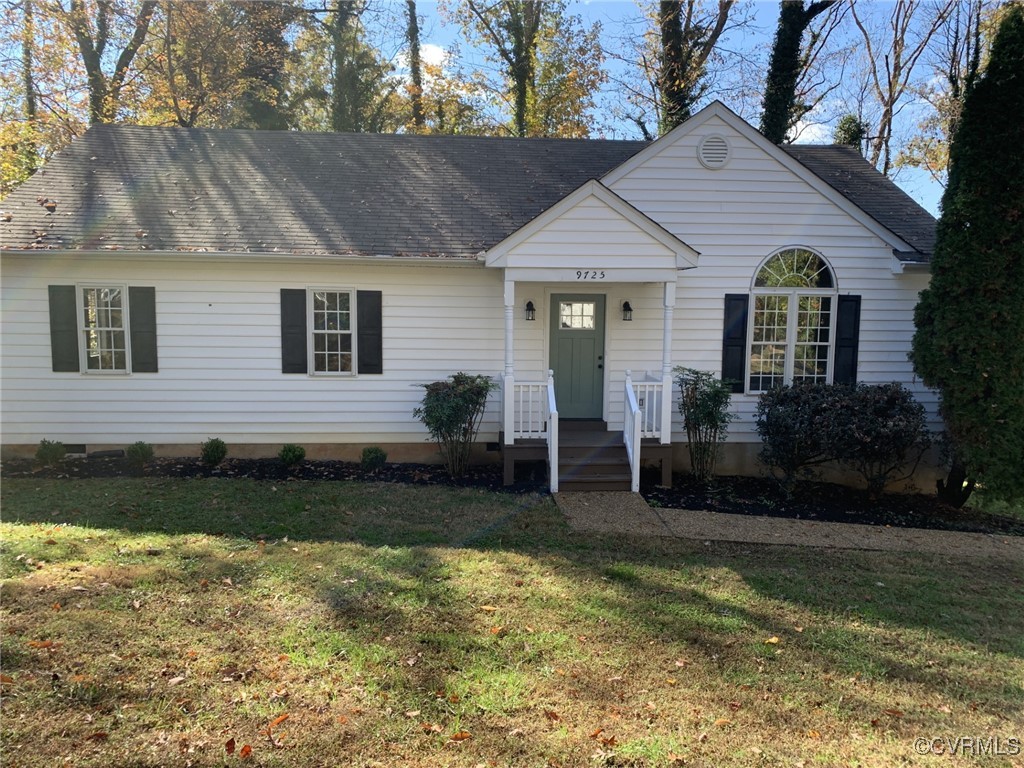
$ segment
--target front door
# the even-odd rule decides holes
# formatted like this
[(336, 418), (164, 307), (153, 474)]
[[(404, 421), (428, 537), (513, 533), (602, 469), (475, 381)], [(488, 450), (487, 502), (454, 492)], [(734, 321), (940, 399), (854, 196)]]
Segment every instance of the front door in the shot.
[(566, 295), (552, 295), (551, 312), (550, 366), (553, 372), (559, 418), (576, 419), (601, 419), (603, 415), (604, 333), (605, 297), (601, 295)]

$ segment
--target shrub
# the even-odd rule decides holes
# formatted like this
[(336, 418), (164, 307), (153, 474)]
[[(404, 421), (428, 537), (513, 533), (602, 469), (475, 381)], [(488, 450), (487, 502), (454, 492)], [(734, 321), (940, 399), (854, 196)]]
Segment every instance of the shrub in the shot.
[(859, 473), (866, 480), (869, 493), (873, 496), (880, 495), (888, 482), (910, 478), (931, 442), (930, 435), (926, 427), (925, 408), (914, 399), (912, 393), (898, 382), (883, 385), (858, 385), (846, 389), (845, 401), (835, 411), (828, 430), (828, 436), (839, 463)]
[(219, 438), (212, 438), (201, 444), (200, 449), (201, 459), (203, 463), (209, 466), (214, 467), (220, 464), (225, 458), (228, 451), (227, 446), (224, 441)]
[(278, 456), (280, 461), (287, 467), (293, 467), (304, 461), (306, 453), (303, 446), (295, 444), (285, 444), (279, 452)]
[[(879, 495), (890, 481), (909, 478), (930, 442), (930, 437), (925, 425), (925, 411), (908, 390), (898, 383), (879, 385), (852, 385), (814, 383), (783, 387), (763, 393), (758, 402), (756, 422), (763, 444), (759, 457), (767, 466), (781, 473), (784, 487), (790, 491), (797, 478), (810, 476), (815, 466), (832, 461), (863, 475), (870, 495)], [(904, 473), (903, 468), (912, 463), (910, 470)]]
[(833, 454), (823, 427), (828, 410), (836, 401), (835, 392), (838, 385), (804, 384), (774, 388), (761, 394), (758, 401), (755, 419), (756, 429), (763, 443), (759, 456), (759, 460), (774, 471), (781, 473), (780, 481), (787, 494), (791, 493), (798, 479), (811, 477), (814, 467), (832, 460)]
[(67, 453), (66, 448), (62, 442), (43, 439), (40, 442), (35, 454), (35, 458), (38, 463), (43, 466), (55, 466), (63, 461)]
[(363, 471), (370, 473), (375, 472), (383, 468), (387, 460), (387, 453), (379, 447), (375, 446), (368, 446), (363, 449), (361, 457), (361, 467)]
[(488, 395), (497, 385), (487, 376), (459, 372), (445, 380), (422, 385), (426, 391), (420, 406), (414, 410), (414, 415), (422, 421), (438, 445), (448, 471), (453, 478), (462, 477), (468, 466), (471, 448), (476, 436), (486, 405)]
[(125, 455), (130, 467), (136, 471), (141, 471), (144, 466), (154, 458), (154, 450), (152, 445), (143, 441), (138, 441), (128, 446), (125, 450)]
[(679, 407), (687, 434), (689, 452), (693, 474), (698, 480), (706, 482), (713, 476), (718, 455), (727, 435), (728, 425), (735, 417), (729, 410), (731, 395), (729, 383), (714, 377), (711, 373), (681, 367), (675, 369), (676, 381), (682, 394)]

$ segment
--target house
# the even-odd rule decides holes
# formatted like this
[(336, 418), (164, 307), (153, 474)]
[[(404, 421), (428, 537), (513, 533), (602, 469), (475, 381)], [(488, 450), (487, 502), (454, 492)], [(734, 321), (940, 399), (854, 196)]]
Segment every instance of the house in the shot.
[[(274, 455), (284, 442), (304, 444), (310, 455), (356, 458), (364, 445), (381, 445), (393, 460), (424, 460), (436, 455), (413, 411), (426, 383), (460, 371), (492, 375), (502, 383), (482, 424), (481, 447), (503, 451), (507, 461), (546, 457), (556, 468), (551, 485), (571, 488), (590, 467), (596, 487), (635, 486), (639, 460), (661, 459), (665, 470), (685, 462), (685, 438), (672, 397), (672, 368), (681, 364), (734, 379), (734, 422), (722, 471), (752, 473), (759, 441), (752, 422), (758, 391), (794, 380), (904, 382), (937, 417), (935, 396), (915, 381), (908, 357), (916, 298), (928, 281), (935, 220), (849, 147), (775, 146), (717, 101), (655, 142), (267, 132), (96, 125), (0, 204), (2, 259), (2, 440), (6, 454), (30, 453), (43, 437), (93, 451), (147, 440), (163, 455), (192, 455), (207, 437), (224, 438), (235, 455)], [(628, 459), (625, 470), (615, 469), (615, 453)]]

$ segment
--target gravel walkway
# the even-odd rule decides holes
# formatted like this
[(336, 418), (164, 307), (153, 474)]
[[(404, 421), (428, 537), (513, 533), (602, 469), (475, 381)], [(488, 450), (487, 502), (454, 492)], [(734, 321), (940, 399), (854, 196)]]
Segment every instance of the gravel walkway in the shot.
[(900, 528), (762, 517), (701, 511), (651, 508), (640, 495), (626, 492), (588, 492), (555, 494), (556, 503), (574, 529), (604, 533), (655, 536), (702, 540), (844, 549), (934, 553), (954, 556), (1007, 558), (1024, 563), (1024, 537)]

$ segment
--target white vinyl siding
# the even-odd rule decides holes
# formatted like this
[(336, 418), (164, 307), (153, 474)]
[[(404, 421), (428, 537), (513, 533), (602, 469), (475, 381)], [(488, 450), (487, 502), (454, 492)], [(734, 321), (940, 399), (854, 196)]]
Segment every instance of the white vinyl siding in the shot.
[[(929, 410), (932, 428), (940, 428), (936, 395), (916, 378), (907, 356), (913, 331), (913, 309), (929, 278), (926, 270), (892, 273), (892, 247), (720, 118), (713, 117), (690, 133), (684, 133), (657, 155), (609, 184), (614, 192), (701, 253), (698, 268), (679, 273), (673, 344), (673, 363), (721, 373), (724, 294), (750, 293), (752, 272), (774, 251), (799, 243), (826, 255), (834, 272), (839, 294), (862, 295), (857, 377), (861, 383), (902, 382)], [(730, 426), (729, 441), (758, 442), (753, 420), (757, 394), (733, 395), (733, 407), (739, 419)], [(718, 170), (708, 170), (699, 161), (696, 149), (704, 133), (727, 136), (732, 151), (728, 165)], [(674, 441), (686, 440), (678, 414), (674, 417)]]

